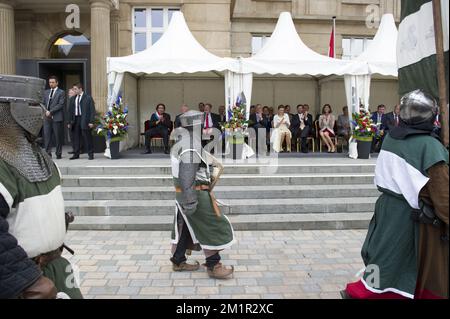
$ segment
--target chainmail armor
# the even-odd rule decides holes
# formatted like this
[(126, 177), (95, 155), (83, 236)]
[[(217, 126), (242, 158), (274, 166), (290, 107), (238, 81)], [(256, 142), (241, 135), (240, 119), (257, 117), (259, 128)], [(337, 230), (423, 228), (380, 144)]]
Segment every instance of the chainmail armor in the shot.
[(24, 129), (18, 125), (12, 116), (9, 103), (0, 103), (0, 159), (17, 169), (19, 173), (29, 181), (33, 183), (47, 181), (52, 175), (52, 162), (48, 155), (44, 153), (36, 143), (32, 143), (26, 138)]

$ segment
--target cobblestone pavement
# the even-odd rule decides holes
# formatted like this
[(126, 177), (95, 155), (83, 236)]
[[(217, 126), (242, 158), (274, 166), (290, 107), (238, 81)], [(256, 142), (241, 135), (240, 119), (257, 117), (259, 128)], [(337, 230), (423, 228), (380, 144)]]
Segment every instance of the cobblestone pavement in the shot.
[[(227, 280), (210, 279), (203, 267), (197, 272), (173, 272), (171, 268), (169, 238), (171, 232), (149, 231), (69, 231), (66, 244), (77, 252), (75, 256), (65, 255), (80, 270), (81, 288), (85, 298), (217, 298), (222, 299), (245, 298), (340, 298), (339, 291), (344, 288), (347, 282), (356, 280), (355, 274), (363, 267), (360, 251), (366, 232), (365, 230), (338, 230), (336, 231), (246, 231), (236, 232), (237, 243), (230, 249), (223, 251), (222, 260), (225, 265), (234, 265), (235, 271), (234, 278)], [(203, 262), (203, 257), (200, 252), (194, 252), (188, 259)]]

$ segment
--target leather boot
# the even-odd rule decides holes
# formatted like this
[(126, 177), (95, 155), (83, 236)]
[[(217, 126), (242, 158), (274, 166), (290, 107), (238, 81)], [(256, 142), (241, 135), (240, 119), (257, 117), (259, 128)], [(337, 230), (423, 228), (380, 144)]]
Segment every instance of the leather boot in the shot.
[(199, 262), (195, 261), (195, 264), (188, 264), (187, 262), (183, 262), (178, 265), (172, 262), (173, 266), (173, 268), (172, 266), (173, 271), (194, 271), (198, 270), (200, 266)]
[(218, 263), (211, 269), (212, 268), (207, 268), (207, 272), (209, 276), (209, 277), (217, 279), (226, 279), (231, 275), (232, 275), (234, 271), (234, 267), (233, 266), (227, 267), (222, 264), (223, 263)]

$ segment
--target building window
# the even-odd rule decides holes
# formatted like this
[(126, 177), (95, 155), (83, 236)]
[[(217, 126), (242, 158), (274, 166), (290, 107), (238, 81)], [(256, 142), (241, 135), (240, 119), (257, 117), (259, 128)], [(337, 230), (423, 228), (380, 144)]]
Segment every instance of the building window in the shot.
[(265, 45), (267, 41), (270, 37), (270, 35), (253, 35), (252, 38), (252, 45), (251, 43), (252, 49), (252, 55), (254, 55)]
[(356, 58), (358, 56), (366, 49), (372, 40), (371, 38), (345, 38), (345, 36), (342, 40), (342, 44), (343, 52), (342, 59), (347, 59), (347, 60)]
[(167, 28), (171, 20), (173, 13), (180, 10), (180, 8), (170, 7), (148, 7), (142, 8), (138, 7), (133, 9), (133, 52), (136, 53), (144, 50), (148, 48), (158, 41)]
[(87, 58), (90, 54), (90, 43), (89, 39), (82, 34), (76, 33), (67, 33), (59, 36), (52, 44), (50, 48), (50, 58), (68, 59), (69, 58)]

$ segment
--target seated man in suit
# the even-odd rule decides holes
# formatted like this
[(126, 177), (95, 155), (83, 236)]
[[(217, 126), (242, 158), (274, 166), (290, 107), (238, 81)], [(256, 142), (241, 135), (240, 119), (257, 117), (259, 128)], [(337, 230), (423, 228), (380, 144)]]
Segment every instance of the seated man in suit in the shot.
[(372, 144), (372, 152), (378, 152), (381, 148), (382, 143), (384, 139), (385, 129), (385, 123), (386, 125), (385, 119), (386, 115), (385, 114), (385, 105), (381, 104), (377, 106), (377, 112), (372, 113), (371, 118), (374, 124), (376, 124), (378, 128), (379, 132), (377, 136), (377, 138), (374, 138)]
[(388, 131), (395, 127), (399, 126), (400, 124), (400, 105), (398, 104), (394, 107), (394, 111), (387, 114), (386, 113), (385, 120), (385, 131)]
[(296, 150), (297, 148), (297, 142), (298, 138), (301, 138), (301, 151), (304, 153), (308, 153), (307, 138), (312, 134), (314, 122), (313, 124), (313, 118), (311, 114), (309, 114), (309, 105), (305, 104), (306, 105), (298, 105), (297, 110), (298, 114), (292, 117), (292, 120), (290, 129), (292, 133), (292, 139), (293, 149)]
[(226, 118), (225, 107), (226, 106), (222, 105), (220, 106), (219, 107), (219, 121), (220, 123), (225, 122), (226, 122)]
[(176, 116), (174, 122), (174, 128), (176, 128), (181, 127), (180, 116), (190, 110), (186, 104), (182, 104), (180, 110), (181, 113), (177, 115)]
[(288, 114), (289, 118), (289, 119), (292, 123), (292, 119), (294, 115), (294, 114), (291, 113), (291, 109), (290, 105), (285, 105), (285, 113)]
[(215, 128), (219, 130), (221, 129), (220, 124), (220, 117), (217, 113), (212, 113), (212, 105), (209, 103), (205, 103), (204, 110), (204, 118), (202, 145), (204, 146), (214, 139), (214, 137), (210, 135), (213, 134), (213, 128)]
[(165, 113), (165, 104), (159, 103), (156, 107), (156, 111), (151, 115), (149, 129), (145, 133), (145, 141), (146, 151), (142, 154), (150, 154), (152, 153), (150, 145), (151, 145), (151, 138), (159, 136), (163, 138), (164, 148), (164, 153), (169, 155), (169, 138), (170, 132), (172, 128), (172, 124), (169, 113)]
[(265, 141), (265, 130), (263, 136), (259, 136), (259, 130), (260, 128), (265, 129), (268, 124), (267, 121), (268, 121), (267, 117), (263, 112), (263, 108), (261, 104), (257, 104), (255, 107), (255, 112), (249, 116), (249, 127), (254, 129), (255, 130), (256, 142), (256, 153), (258, 153), (259, 149), (259, 138), (263, 138)]

